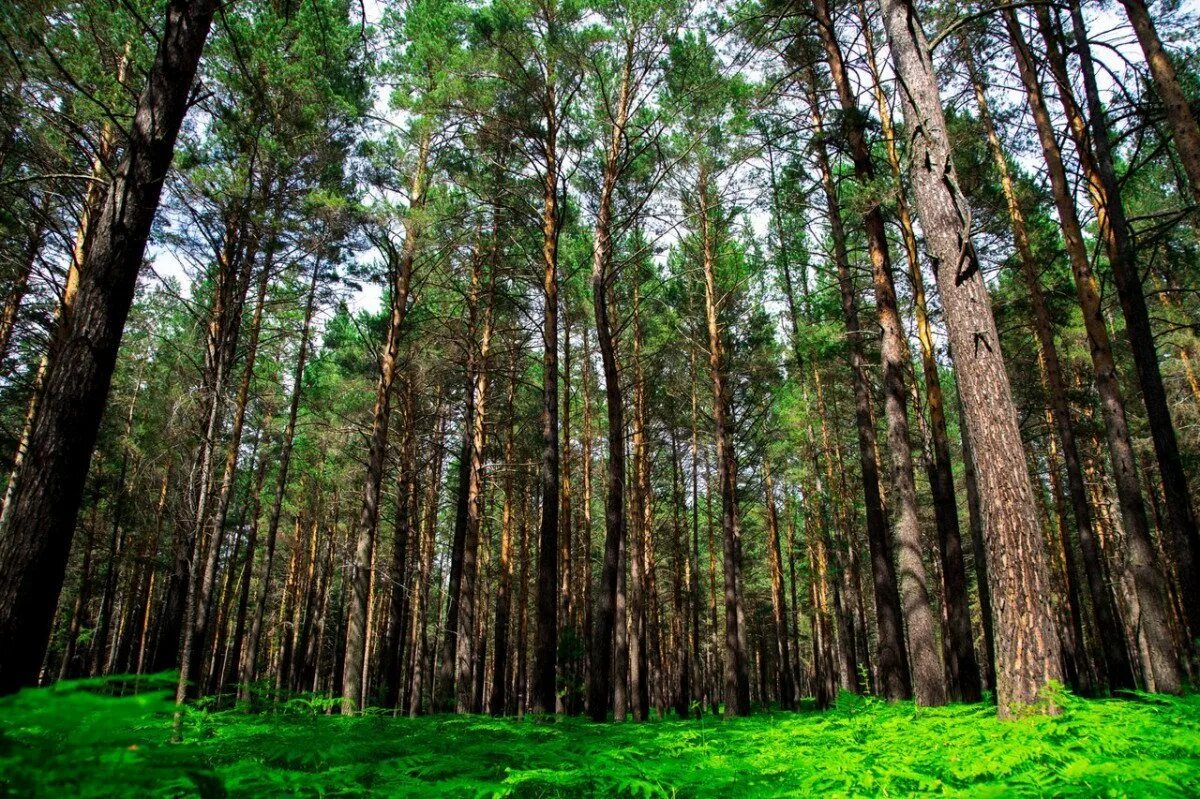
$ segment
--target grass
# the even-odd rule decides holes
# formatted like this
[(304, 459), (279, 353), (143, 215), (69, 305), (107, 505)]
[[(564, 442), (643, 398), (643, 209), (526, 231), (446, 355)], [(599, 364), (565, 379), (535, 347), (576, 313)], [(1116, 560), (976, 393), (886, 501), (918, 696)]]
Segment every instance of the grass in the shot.
[(832, 712), (767, 713), (732, 721), (713, 719), (596, 725), (580, 719), (497, 720), (485, 717), (435, 717), (412, 720), (377, 714), (350, 719), (325, 714), (321, 701), (300, 699), (271, 714), (188, 711), (182, 743), (171, 743), (173, 707), (160, 677), (151, 691), (117, 697), (104, 682), (84, 681), (24, 692), (0, 701), (0, 796), (92, 797), (263, 796), (578, 797), (603, 796), (666, 797), (886, 796), (1177, 797), (1200, 796), (1200, 696), (1086, 700), (1062, 697), (1062, 715), (1000, 722), (989, 706), (919, 709), (910, 703), (889, 704), (845, 695)]

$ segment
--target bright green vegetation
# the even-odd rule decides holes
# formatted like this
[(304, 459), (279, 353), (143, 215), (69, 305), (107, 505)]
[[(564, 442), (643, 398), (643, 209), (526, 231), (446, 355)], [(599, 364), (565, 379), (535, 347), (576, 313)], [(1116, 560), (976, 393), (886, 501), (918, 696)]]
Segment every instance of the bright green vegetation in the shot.
[(96, 690), (95, 681), (25, 692), (0, 702), (0, 796), (363, 796), (531, 797), (638, 796), (652, 797), (847, 796), (1033, 796), (1182, 797), (1200, 794), (1200, 697), (1139, 696), (1120, 700), (1061, 699), (1062, 715), (1001, 722), (987, 705), (927, 709), (844, 696), (837, 709), (830, 712), (766, 713), (730, 722), (714, 719), (599, 725), (574, 719), (551, 721), (449, 716), (409, 719), (370, 714), (354, 719), (325, 714), (322, 703), (297, 699), (273, 714), (189, 711), (183, 725), (183, 743), (171, 743), (174, 709), (165, 691), (116, 698)]

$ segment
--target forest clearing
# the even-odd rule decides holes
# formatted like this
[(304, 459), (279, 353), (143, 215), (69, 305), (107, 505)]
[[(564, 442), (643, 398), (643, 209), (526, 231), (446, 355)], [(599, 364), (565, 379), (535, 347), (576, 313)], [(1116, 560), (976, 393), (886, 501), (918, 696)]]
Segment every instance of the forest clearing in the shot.
[(1198, 796), (1200, 633), (1200, 25), (1196, 0), (719, 0), (11, 0), (0, 12), (0, 794), (846, 796)]

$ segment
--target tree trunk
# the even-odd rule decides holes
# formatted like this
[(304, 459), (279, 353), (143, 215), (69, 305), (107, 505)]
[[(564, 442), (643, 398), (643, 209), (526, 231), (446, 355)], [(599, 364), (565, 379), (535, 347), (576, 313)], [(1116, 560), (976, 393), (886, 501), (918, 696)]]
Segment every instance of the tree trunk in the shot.
[(953, 471), (945, 413), (945, 403), (927, 307), (924, 280), (919, 260), (917, 240), (907, 198), (891, 113), (879, 74), (870, 22), (863, 0), (858, 0), (867, 57), (889, 165), (895, 185), (897, 212), (913, 294), (914, 311), (929, 415), (929, 429), (934, 459), (928, 470), (938, 536), (938, 546), (946, 620), (947, 685), (951, 698), (966, 702), (978, 702), (981, 697), (979, 669), (975, 653)]
[(1105, 423), (1109, 453), (1124, 527), (1131, 545), (1130, 560), (1137, 588), (1140, 617), (1138, 625), (1145, 633), (1160, 690), (1178, 692), (1181, 679), (1166, 619), (1165, 586), (1156, 566), (1132, 442), (1099, 292), (1099, 283), (1092, 270), (1062, 159), (1030, 54), (1014, 12), (1008, 9), (1004, 15), (1051, 179), (1053, 193), (1075, 282), (1093, 365), (1095, 383)]
[[(915, 699), (921, 705), (942, 705), (946, 700), (944, 673), (937, 646), (923, 560), (921, 535), (908, 425), (906, 373), (909, 365), (905, 333), (899, 313), (882, 210), (877, 198), (870, 198), (863, 214), (881, 334), (881, 354), (892, 493), (895, 503), (894, 534), (899, 550), (896, 556), (900, 566), (899, 583), (906, 625)], [(863, 117), (848, 79), (825, 0), (815, 0), (814, 7), (828, 66), (843, 109), (843, 123), (857, 179), (864, 190), (870, 193), (876, 174), (864, 133)]]
[[(1193, 114), (1175, 71), (1173, 63), (1164, 48), (1150, 14), (1146, 0), (1121, 0), (1143, 52), (1158, 94), (1163, 104), (1166, 117), (1172, 132), (1176, 150), (1183, 165), (1193, 192), (1193, 201), (1200, 206), (1200, 126)], [(1072, 3), (1072, 14), (1078, 6)]]
[[(1083, 560), (1088, 587), (1109, 686), (1113, 688), (1132, 688), (1134, 684), (1133, 672), (1123, 640), (1123, 631), (1112, 593), (1104, 576), (1103, 555), (1096, 541), (1092, 518), (1061, 365), (1054, 339), (1053, 326), (1042, 288), (1037, 265), (1006, 157), (994, 124), (984, 88), (968, 46), (964, 44), (963, 51), (991, 153), (999, 173), (1021, 270), (1030, 295), (1034, 330), (1039, 343), (1040, 353), (1050, 400), (1054, 426), (1060, 443), (1067, 476), (1067, 485)], [(1068, 580), (1075, 581), (1075, 576), (1068, 571)], [(1064, 548), (1071, 545), (1069, 540), (1064, 540)]]
[(405, 238), (401, 251), (390, 266), (392, 284), (387, 338), (379, 369), (369, 446), (362, 508), (358, 519), (351, 583), (351, 596), (347, 619), (346, 646), (341, 685), (342, 713), (353, 714), (361, 707), (363, 678), (366, 659), (366, 631), (371, 572), (384, 466), (387, 450), (392, 393), (408, 301), (419, 230), (416, 218), (424, 204), (426, 167), (430, 144), (430, 134), (422, 133), (410, 189), (410, 214), (405, 222)]
[[(594, 721), (605, 721), (614, 690), (612, 682), (618, 603), (622, 601), (619, 592), (620, 553), (627, 531), (625, 488), (625, 422), (617, 356), (618, 346), (610, 306), (611, 289), (614, 278), (611, 272), (613, 242), (611, 237), (612, 203), (621, 166), (621, 157), (625, 142), (625, 127), (631, 102), (632, 40), (627, 45), (621, 84), (607, 150), (593, 238), (592, 265), (592, 294), (598, 346), (600, 351), (606, 401), (608, 454), (605, 511), (605, 540), (598, 609), (591, 645), (588, 711)], [(621, 703), (613, 702), (620, 713)]]
[(487, 292), (483, 299), (483, 317), (479, 326), (477, 343), (474, 319), (471, 320), (470, 340), (471, 354), (468, 361), (471, 401), (466, 498), (466, 512), (456, 647), (456, 708), (459, 713), (473, 710), (474, 682), (472, 677), (476, 657), (483, 657), (474, 651), (476, 619), (476, 584), (479, 571), (478, 560), (484, 501), (484, 459), (486, 400), (489, 371), (488, 363), (492, 331), (492, 309), (500, 243), (498, 223), (492, 234), (492, 256), (487, 287), (482, 286), (483, 260), (481, 256), (474, 259), (470, 293), (472, 318), (480, 302), (480, 291)]
[(721, 302), (716, 282), (715, 245), (711, 228), (708, 166), (702, 159), (697, 188), (697, 194), (702, 255), (709, 371), (712, 383), (714, 430), (717, 452), (718, 483), (722, 501), (722, 521), (725, 611), (725, 713), (727, 717), (748, 715), (750, 711), (749, 682), (739, 574), (740, 570), (739, 525), (737, 501), (736, 470), (729, 390), (726, 384), (726, 365), (723, 336), (719, 318)]
[(544, 157), (542, 226), (543, 308), (543, 338), (542, 479), (537, 598), (537, 623), (530, 711), (538, 714), (553, 713), (556, 705), (556, 670), (558, 635), (558, 543), (559, 519), (558, 354), (558, 242), (563, 211), (559, 200), (560, 179), (557, 146), (558, 124), (558, 104), (554, 72), (551, 66), (546, 79), (546, 131), (543, 146)]
[(1045, 546), (1036, 513), (1016, 415), (989, 298), (970, 240), (970, 210), (957, 184), (937, 82), (924, 33), (912, 0), (881, 0), (908, 128), (913, 131), (913, 187), (918, 210), (937, 278), (967, 424), (973, 447), (989, 455), (975, 463), (986, 527), (985, 535), (997, 634), (997, 701), (1002, 717), (1035, 700), (1050, 680), (1061, 680), (1059, 645), (1048, 603)]
[(839, 202), (824, 140), (823, 120), (816, 94), (815, 71), (809, 71), (809, 97), (815, 128), (815, 146), (828, 212), (855, 394), (855, 412), (866, 515), (866, 527), (872, 565), (878, 638), (877, 664), (880, 693), (889, 700), (908, 699), (913, 693), (892, 551), (891, 536), (884, 513), (879, 481), (876, 437), (871, 411), (872, 398), (864, 357), (856, 294), (851, 275)]
[(45, 652), (56, 603), (62, 584), (87, 472), (110, 387), (113, 369), (150, 231), (216, 3), (212, 0), (172, 0), (167, 7), (165, 28), (125, 145), (125, 156), (108, 185), (107, 196), (84, 257), (76, 297), (60, 321), (61, 331), (48, 358), (44, 382), (28, 440), (28, 461), (19, 472), (11, 501), (6, 505), (0, 559), (0, 695), (34, 683)]

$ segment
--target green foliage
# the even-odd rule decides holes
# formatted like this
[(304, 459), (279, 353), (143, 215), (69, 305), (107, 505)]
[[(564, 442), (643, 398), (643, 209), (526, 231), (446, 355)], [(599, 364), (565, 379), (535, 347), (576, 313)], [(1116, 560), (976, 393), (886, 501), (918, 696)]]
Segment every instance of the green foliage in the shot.
[(503, 720), (477, 716), (397, 718), (379, 712), (352, 719), (328, 714), (331, 705), (319, 698), (296, 699), (269, 713), (187, 711), (181, 743), (171, 743), (174, 708), (165, 689), (173, 679), (166, 675), (138, 681), (81, 681), (25, 692), (0, 702), (0, 794), (16, 796), (349, 796), (546, 797), (569, 796), (695, 797), (812, 796), (1035, 796), (1184, 797), (1200, 792), (1200, 697), (1172, 698), (1145, 695), (1123, 700), (1080, 700), (1056, 689), (1052, 700), (1063, 713), (1000, 722), (986, 705), (926, 709), (843, 694), (831, 712), (765, 713), (739, 721), (667, 720), (636, 724), (595, 724), (581, 720)]

